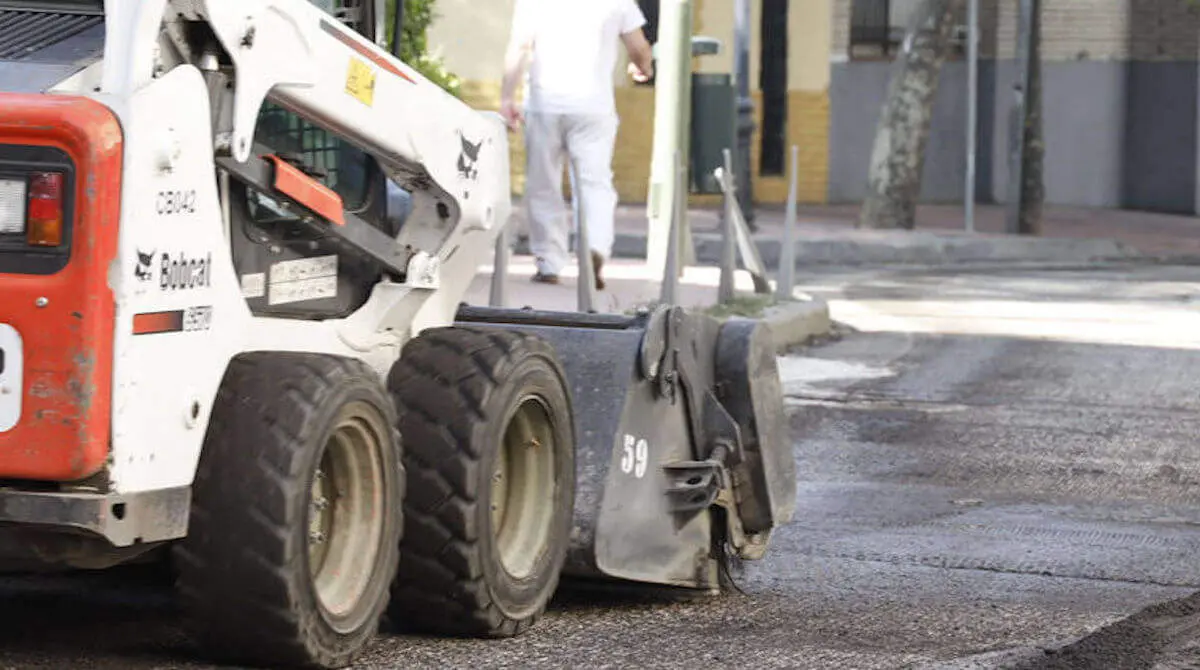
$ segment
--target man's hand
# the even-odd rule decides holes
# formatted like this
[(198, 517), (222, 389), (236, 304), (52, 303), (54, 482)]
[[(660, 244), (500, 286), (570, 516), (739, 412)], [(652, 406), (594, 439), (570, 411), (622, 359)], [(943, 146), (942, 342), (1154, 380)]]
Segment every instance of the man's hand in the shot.
[(649, 82), (654, 77), (653, 65), (651, 64), (649, 72), (645, 72), (635, 63), (631, 62), (627, 68), (629, 76), (637, 83), (642, 84)]
[(654, 62), (653, 48), (646, 38), (643, 29), (638, 29), (622, 35), (622, 40), (628, 52), (630, 63), (628, 70), (629, 75), (638, 83), (646, 83), (653, 78), (655, 69)]
[(501, 107), (501, 113), (510, 131), (515, 132), (520, 129), (522, 123), (524, 122), (523, 115), (519, 107), (510, 99), (502, 100)]

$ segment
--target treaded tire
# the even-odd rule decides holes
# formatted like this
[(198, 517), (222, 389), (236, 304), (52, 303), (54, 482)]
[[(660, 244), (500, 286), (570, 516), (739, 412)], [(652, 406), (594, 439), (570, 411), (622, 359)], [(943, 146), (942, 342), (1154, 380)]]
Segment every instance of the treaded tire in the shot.
[[(389, 615), (403, 628), (429, 633), (477, 637), (511, 637), (534, 625), (556, 590), (569, 542), (575, 494), (574, 425), (565, 374), (551, 346), (539, 338), (500, 330), (453, 327), (427, 330), (408, 343), (387, 381), (400, 414), (400, 430), (406, 442), (405, 464), (408, 480), (405, 513), (406, 531)], [(529, 568), (514, 577), (503, 562), (493, 522), (493, 478), (510, 415), (531, 396), (545, 409), (554, 443), (551, 490), (544, 495), (552, 507), (540, 551), (530, 551)]]
[[(403, 527), (401, 515), (405, 481), (394, 407), (377, 374), (358, 361), (314, 354), (252, 353), (232, 360), (217, 396), (194, 483), (189, 532), (175, 547), (178, 591), (190, 634), (206, 656), (217, 660), (274, 667), (338, 668), (347, 666), (374, 637), (389, 599)], [(350, 589), (346, 609), (331, 615), (318, 596), (317, 578), (310, 574), (310, 522), (322, 518), (310, 497), (323, 454), (336, 452), (364, 454), (371, 469), (373, 491), (360, 506), (337, 501), (320, 509), (354, 509), (361, 519), (373, 515), (364, 532), (369, 551), (355, 574), (370, 576)], [(340, 433), (337, 441), (330, 438), (348, 419), (366, 435), (367, 448)], [(364, 528), (364, 523), (341, 523), (338, 528)], [(365, 479), (350, 474), (336, 484)], [(339, 472), (359, 472), (347, 466)]]

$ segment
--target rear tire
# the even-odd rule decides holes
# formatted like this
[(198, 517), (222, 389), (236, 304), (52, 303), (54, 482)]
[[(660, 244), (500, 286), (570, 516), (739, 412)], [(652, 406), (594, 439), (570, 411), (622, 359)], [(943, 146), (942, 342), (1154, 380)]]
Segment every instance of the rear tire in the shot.
[(217, 396), (195, 481), (188, 536), (176, 545), (177, 584), (189, 629), (205, 655), (221, 660), (275, 667), (347, 667), (376, 634), (394, 576), (401, 533), (404, 478), (394, 408), (376, 373), (357, 361), (312, 354), (255, 353), (233, 360)]
[(428, 330), (410, 342), (389, 376), (389, 389), (395, 397), (406, 445), (405, 466), (408, 473), (405, 538), (390, 613), (401, 624), (420, 631), (463, 636), (506, 637), (522, 633), (540, 617), (557, 588), (569, 541), (575, 494), (574, 425), (565, 375), (552, 348), (539, 338), (491, 329), (444, 328)]

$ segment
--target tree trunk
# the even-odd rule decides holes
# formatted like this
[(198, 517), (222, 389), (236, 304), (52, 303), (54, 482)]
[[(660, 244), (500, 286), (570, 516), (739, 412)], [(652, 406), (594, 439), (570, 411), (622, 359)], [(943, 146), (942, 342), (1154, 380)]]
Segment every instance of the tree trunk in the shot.
[(917, 202), (920, 193), (925, 152), (940, 73), (948, 51), (955, 17), (964, 0), (922, 0), (908, 29), (899, 58), (898, 70), (892, 78), (875, 138), (868, 181), (868, 192), (860, 213), (858, 227), (913, 229)]
[(1041, 20), (1041, 1), (1035, 0), (1031, 4), (1034, 10), (1031, 19), (1029, 78), (1027, 101), (1027, 114), (1024, 126), (1024, 152), (1022, 156), (1021, 203), (1017, 226), (1019, 234), (1036, 235), (1042, 234), (1042, 215), (1045, 192), (1044, 185), (1044, 158), (1045, 148), (1043, 132), (1042, 111)]

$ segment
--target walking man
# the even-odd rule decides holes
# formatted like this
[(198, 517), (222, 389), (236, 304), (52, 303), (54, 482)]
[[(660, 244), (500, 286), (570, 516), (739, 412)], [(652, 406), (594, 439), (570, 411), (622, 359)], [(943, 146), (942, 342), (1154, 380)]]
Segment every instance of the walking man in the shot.
[[(506, 53), (501, 112), (513, 131), (524, 122), (526, 135), (526, 203), (532, 252), (538, 258), (534, 281), (554, 284), (570, 257), (567, 214), (562, 191), (563, 161), (568, 160), (574, 176), (573, 193), (579, 204), (577, 210), (586, 222), (597, 290), (605, 287), (600, 271), (612, 251), (617, 195), (613, 185), (612, 160), (619, 121), (614, 100), (614, 76), (619, 44), (623, 44), (630, 58), (629, 74), (638, 82), (647, 82), (653, 75), (653, 51), (642, 29), (647, 20), (634, 0), (516, 0), (511, 37)], [(515, 94), (523, 78), (526, 92), (524, 111), (516, 107)]]

